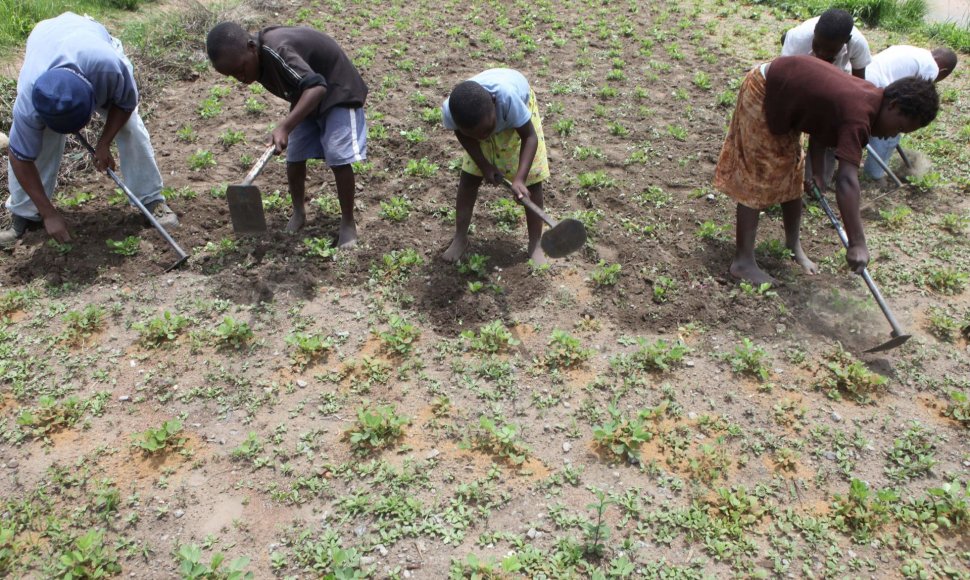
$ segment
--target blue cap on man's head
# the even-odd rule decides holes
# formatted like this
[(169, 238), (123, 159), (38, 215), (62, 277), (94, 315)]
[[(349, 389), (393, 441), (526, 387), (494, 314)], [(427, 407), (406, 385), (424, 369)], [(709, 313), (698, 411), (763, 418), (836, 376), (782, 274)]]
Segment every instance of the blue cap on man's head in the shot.
[(35, 81), (32, 92), (32, 101), (35, 109), (50, 129), (61, 134), (75, 133), (85, 126), (91, 118), (94, 110), (94, 92), (89, 82), (76, 72), (65, 68), (54, 68), (45, 72)]

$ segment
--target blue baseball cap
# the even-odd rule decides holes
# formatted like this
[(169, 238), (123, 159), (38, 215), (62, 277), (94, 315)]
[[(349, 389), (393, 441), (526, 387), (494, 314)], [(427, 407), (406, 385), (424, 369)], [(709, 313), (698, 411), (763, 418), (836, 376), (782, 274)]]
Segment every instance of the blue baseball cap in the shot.
[(95, 106), (93, 89), (89, 82), (78, 73), (68, 68), (54, 68), (45, 72), (35, 81), (32, 91), (32, 101), (36, 111), (51, 130), (62, 134), (75, 133), (85, 126), (91, 119)]

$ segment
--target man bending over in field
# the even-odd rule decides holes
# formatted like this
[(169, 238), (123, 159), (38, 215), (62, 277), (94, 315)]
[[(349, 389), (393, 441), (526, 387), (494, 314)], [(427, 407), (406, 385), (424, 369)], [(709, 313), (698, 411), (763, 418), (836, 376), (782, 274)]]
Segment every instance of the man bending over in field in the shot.
[(785, 33), (782, 42), (783, 46), (781, 56), (810, 55), (832, 64), (859, 78), (866, 78), (866, 68), (872, 60), (870, 50), (866, 39), (854, 25), (852, 15), (842, 9), (829, 9), (820, 16), (808, 20)]
[[(899, 79), (911, 76), (915, 76), (935, 82), (943, 81), (955, 68), (958, 60), (953, 50), (946, 48), (938, 48), (931, 51), (923, 48), (905, 45), (897, 45), (890, 47), (875, 55), (867, 71), (866, 79), (877, 87), (884, 88)], [(900, 134), (888, 138), (874, 137), (870, 140), (870, 146), (883, 161), (888, 164), (900, 141)], [(885, 182), (886, 176), (881, 166), (873, 159), (870, 151), (863, 168), (866, 175), (881, 184)]]
[(364, 107), (368, 89), (356, 68), (334, 39), (316, 30), (303, 27), (267, 27), (253, 37), (236, 23), (224, 22), (215, 26), (208, 34), (206, 44), (208, 56), (216, 71), (247, 85), (257, 81), (271, 93), (291, 103), (290, 112), (271, 133), (271, 141), (279, 152), (286, 151), (287, 179), (294, 210), (286, 231), (295, 232), (305, 226), (306, 159), (324, 159), (333, 172), (342, 215), (337, 244), (341, 249), (356, 245), (357, 233), (353, 214), (355, 191), (355, 177), (351, 163), (366, 160), (366, 125)]
[(110, 149), (112, 142), (117, 141), (122, 174), (131, 190), (164, 227), (178, 226), (178, 220), (162, 196), (162, 180), (146, 128), (137, 110), (139, 98), (132, 67), (119, 42), (99, 22), (68, 12), (54, 18), (39, 22), (29, 36), (18, 82), (10, 136), (8, 178), (10, 195), (5, 204), (11, 215), (11, 227), (0, 232), (0, 247), (12, 247), (27, 230), (43, 227), (52, 238), (64, 244), (70, 240), (67, 224), (50, 199), (53, 195), (67, 134), (78, 132), (88, 124), (95, 111), (105, 117), (105, 123), (95, 147), (95, 167), (100, 171), (116, 167)]
[[(541, 121), (535, 96), (526, 78), (520, 72), (510, 69), (490, 69), (456, 85), (442, 106), (444, 127), (453, 131), (465, 151), (456, 200), (456, 234), (442, 258), (450, 263), (459, 260), (469, 244), (467, 234), (478, 192), (483, 179), (493, 184), (500, 184), (506, 178), (510, 180), (516, 199), (528, 197), (539, 207), (543, 206), (542, 182), (550, 176)], [(526, 211), (528, 238), (528, 256), (537, 266), (546, 263), (546, 257), (539, 244), (543, 223), (539, 217)]]
[[(833, 147), (839, 163), (836, 179), (837, 199), (849, 241), (846, 258), (850, 268), (858, 273), (868, 264), (869, 256), (860, 215), (858, 173), (863, 149), (871, 136), (885, 137), (913, 131), (929, 124), (938, 113), (939, 99), (933, 82), (915, 77), (907, 77), (880, 89), (861, 79), (849, 76), (816, 58), (805, 56), (777, 58), (750, 71), (741, 86), (729, 130), (717, 164), (714, 185), (737, 202), (736, 253), (729, 272), (735, 277), (757, 284), (776, 281), (759, 268), (753, 255), (760, 210), (781, 203), (787, 245), (797, 263), (809, 274), (817, 273), (817, 266), (803, 253), (799, 237), (802, 206), (802, 176), (804, 160), (800, 143), (801, 132), (809, 134), (809, 159), (820, 177), (825, 147)], [(813, 183), (824, 193), (826, 185), (819, 176), (803, 185), (809, 191)]]

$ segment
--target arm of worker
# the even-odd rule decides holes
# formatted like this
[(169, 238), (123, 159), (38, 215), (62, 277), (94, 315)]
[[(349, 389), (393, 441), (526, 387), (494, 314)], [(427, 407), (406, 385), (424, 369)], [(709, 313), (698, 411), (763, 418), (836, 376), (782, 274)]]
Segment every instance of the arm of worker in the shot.
[(836, 196), (843, 222), (849, 242), (846, 257), (849, 267), (856, 273), (860, 274), (870, 260), (860, 213), (860, 188), (858, 178), (858, 165), (840, 160), (839, 161), (836, 179)]
[(111, 154), (110, 148), (112, 143), (120, 130), (128, 121), (133, 113), (133, 111), (126, 111), (113, 104), (109, 105), (105, 124), (100, 137), (95, 147), (95, 167), (100, 171), (104, 171), (109, 168), (115, 170), (115, 164)]
[(822, 194), (826, 191), (826, 186), (824, 177), (825, 171), (825, 151), (826, 147), (818, 142), (814, 137), (809, 136), (808, 161), (811, 169), (812, 181), (806, 183), (805, 193), (811, 195), (812, 182)]
[(499, 184), (504, 178), (503, 173), (486, 159), (481, 149), (480, 142), (473, 138), (465, 135), (460, 131), (456, 130), (455, 135), (459, 142), (479, 168), (483, 175), (485, 180), (492, 184)]
[(328, 90), (322, 85), (315, 85), (304, 89), (298, 100), (284, 119), (271, 133), (271, 142), (275, 145), (277, 152), (281, 153), (287, 149), (289, 134), (316, 109), (326, 96)]
[(65, 221), (46, 195), (39, 172), (34, 162), (19, 159), (16, 155), (10, 155), (9, 160), (11, 167), (16, 178), (36, 207), (43, 221), (45, 229), (50, 236), (62, 244), (71, 240), (70, 235)]
[(528, 189), (525, 183), (532, 166), (538, 147), (538, 137), (533, 126), (531, 119), (520, 127), (516, 127), (516, 131), (520, 138), (521, 143), (520, 148), (518, 168), (515, 176), (512, 182), (512, 189), (517, 199), (528, 198), (529, 194)]
[(866, 67), (863, 67), (858, 69), (854, 68), (852, 70), (852, 75), (856, 77), (861, 79), (865, 79), (866, 77), (865, 75)]

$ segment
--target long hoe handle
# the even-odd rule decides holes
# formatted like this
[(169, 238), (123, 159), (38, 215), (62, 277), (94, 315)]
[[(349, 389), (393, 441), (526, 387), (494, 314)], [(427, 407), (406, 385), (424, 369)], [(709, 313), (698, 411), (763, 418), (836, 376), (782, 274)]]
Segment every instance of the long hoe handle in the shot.
[(251, 185), (252, 183), (261, 172), (270, 159), (276, 151), (275, 145), (270, 145), (255, 163), (253, 167), (245, 177), (242, 183), (245, 186)]
[[(176, 263), (169, 267), (166, 271), (171, 270), (180, 266), (188, 259), (188, 255), (169, 234), (164, 228), (144, 205), (123, 182), (111, 168), (107, 168), (106, 172), (123, 191), (131, 203), (136, 206), (152, 225), (162, 236), (178, 255), (179, 259)], [(83, 146), (94, 156), (96, 151), (79, 132), (74, 134)]]
[[(559, 222), (553, 219), (527, 197), (522, 198), (517, 200), (529, 210), (542, 219), (550, 228), (554, 228)], [(511, 182), (507, 179), (503, 179), (503, 184), (509, 191), (513, 191)]]
[(891, 177), (896, 184), (898, 189), (903, 185), (900, 179), (891, 170), (888, 165), (878, 154), (872, 146), (867, 144), (866, 147), (868, 153), (873, 159), (883, 170), (887, 174)]
[[(892, 328), (892, 336), (896, 338), (907, 335), (901, 328), (881, 293), (869, 274), (867, 269), (864, 268), (861, 274), (866, 284)], [(824, 210), (837, 232), (841, 242), (846, 249), (848, 248), (848, 238), (841, 224), (817, 186), (813, 182), (812, 187), (813, 193), (822, 206)]]

